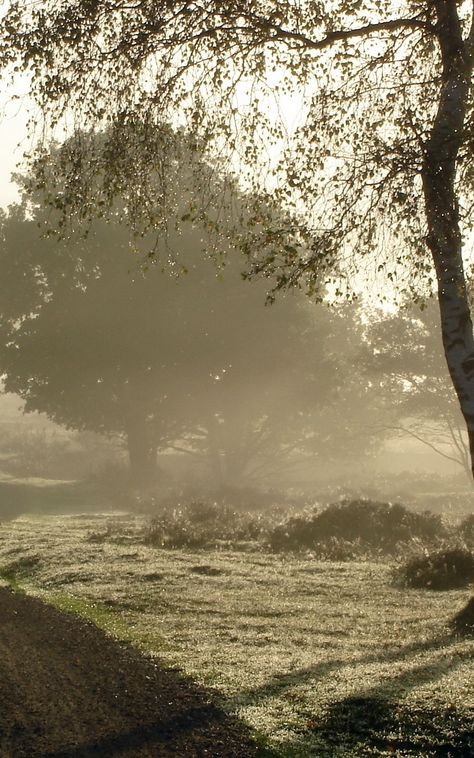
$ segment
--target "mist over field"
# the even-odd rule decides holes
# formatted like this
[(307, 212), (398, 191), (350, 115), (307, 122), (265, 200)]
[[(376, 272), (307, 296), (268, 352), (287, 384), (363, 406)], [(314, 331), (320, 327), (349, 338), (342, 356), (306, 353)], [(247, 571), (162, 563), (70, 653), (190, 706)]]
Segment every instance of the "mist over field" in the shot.
[[(438, 320), (435, 305), (396, 312), (376, 310), (363, 303), (319, 306), (298, 291), (280, 295), (272, 306), (265, 303), (269, 285), (266, 280), (244, 281), (240, 275), (245, 261), (235, 252), (221, 265), (200, 255), (200, 233), (192, 226), (169, 242), (180, 256), (164, 265), (148, 264), (130, 254), (128, 231), (121, 225), (97, 221), (85, 240), (77, 236), (64, 240), (44, 237), (38, 224), (46, 223), (50, 213), (38, 204), (33, 213), (14, 205), (2, 220), (3, 248), (1, 262), (7, 286), (2, 297), (2, 371), (0, 473), (4, 487), (41, 486), (41, 480), (88, 487), (99, 507), (134, 507), (145, 498), (156, 503), (201, 498), (254, 508), (273, 499), (291, 504), (353, 496), (400, 500), (419, 507), (470, 512), (472, 493), (467, 439), (452, 395), (437, 338)], [(26, 507), (18, 494), (14, 505), (2, 501), (3, 517), (48, 506), (44, 498), (34, 498)]]

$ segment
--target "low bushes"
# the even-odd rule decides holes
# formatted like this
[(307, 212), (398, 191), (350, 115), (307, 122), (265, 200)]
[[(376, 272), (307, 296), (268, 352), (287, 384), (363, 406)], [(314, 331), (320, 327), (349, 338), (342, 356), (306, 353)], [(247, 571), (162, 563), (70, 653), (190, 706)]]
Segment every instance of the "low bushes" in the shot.
[(434, 590), (447, 590), (461, 588), (474, 581), (474, 554), (465, 548), (454, 548), (442, 550), (416, 557), (410, 560), (396, 572), (396, 581), (406, 587), (415, 588), (424, 588)]
[(390, 554), (396, 551), (400, 544), (416, 539), (426, 543), (431, 543), (444, 536), (445, 532), (440, 516), (428, 512), (418, 513), (409, 510), (402, 505), (360, 499), (344, 501), (330, 505), (325, 510), (304, 516), (293, 517), (271, 530), (268, 537), (270, 547), (275, 551), (288, 550), (316, 549), (320, 552), (322, 547), (332, 540), (356, 545), (366, 550)]
[(460, 524), (459, 529), (460, 534), (463, 540), (470, 546), (474, 546), (474, 514), (471, 514)]
[(281, 509), (276, 507), (263, 513), (236, 510), (225, 503), (202, 499), (163, 507), (150, 521), (141, 536), (146, 544), (166, 548), (210, 548), (224, 543), (237, 548), (270, 549), (276, 552), (295, 551), (310, 551), (317, 559), (342, 561), (387, 556), (404, 555), (416, 545), (432, 549), (446, 543), (449, 534), (438, 515), (429, 512), (415, 513), (402, 505), (366, 500), (348, 500), (333, 504), (324, 509), (289, 516), (283, 522)]
[(287, 518), (284, 522), (274, 526), (276, 518), (281, 518), (281, 512), (275, 510), (260, 514), (238, 511), (225, 504), (206, 500), (192, 500), (185, 504), (166, 508), (151, 521), (145, 532), (145, 543), (166, 548), (206, 548), (225, 542), (235, 545), (252, 541), (277, 552), (310, 550), (317, 558), (338, 561), (358, 559), (371, 555), (392, 555), (402, 550), (406, 544), (414, 540), (425, 545), (434, 545), (444, 537), (446, 532), (439, 516), (428, 512), (420, 513), (413, 512), (401, 505), (367, 500), (355, 500), (332, 504), (325, 509)]
[(192, 501), (188, 504), (172, 509), (168, 509), (156, 517), (152, 519), (145, 533), (145, 543), (164, 548), (179, 548), (183, 547), (198, 548), (212, 547), (222, 542), (240, 543), (260, 539), (267, 528), (265, 517), (235, 511), (220, 503), (201, 501)]

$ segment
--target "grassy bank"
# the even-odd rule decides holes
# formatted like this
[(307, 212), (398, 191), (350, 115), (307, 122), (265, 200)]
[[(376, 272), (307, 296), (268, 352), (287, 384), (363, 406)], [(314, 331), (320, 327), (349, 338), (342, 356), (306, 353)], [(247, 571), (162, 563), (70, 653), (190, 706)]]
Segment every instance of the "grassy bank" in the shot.
[(126, 639), (219, 692), (224, 707), (244, 719), (282, 756), (449, 756), (468, 756), (474, 721), (474, 642), (449, 636), (446, 624), (452, 613), (466, 604), (470, 591), (435, 592), (399, 589), (392, 585), (390, 564), (365, 562), (317, 562), (313, 558), (226, 549), (209, 551), (163, 550), (143, 545), (139, 538), (139, 520), (124, 515), (118, 529), (106, 530), (111, 516), (25, 516), (0, 527), (0, 572), (7, 581), (42, 596), (64, 609), (83, 614), (121, 639)]

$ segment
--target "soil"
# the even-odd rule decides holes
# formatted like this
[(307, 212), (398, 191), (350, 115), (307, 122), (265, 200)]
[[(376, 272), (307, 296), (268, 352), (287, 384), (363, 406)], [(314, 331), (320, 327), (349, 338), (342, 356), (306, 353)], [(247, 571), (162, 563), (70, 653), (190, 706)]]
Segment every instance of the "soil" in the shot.
[(245, 726), (222, 711), (207, 691), (173, 671), (141, 655), (137, 650), (117, 642), (92, 625), (71, 614), (62, 613), (34, 598), (0, 587), (0, 758), (79, 758), (94, 756), (118, 756), (122, 758), (207, 756), (211, 758), (245, 758), (259, 754)]

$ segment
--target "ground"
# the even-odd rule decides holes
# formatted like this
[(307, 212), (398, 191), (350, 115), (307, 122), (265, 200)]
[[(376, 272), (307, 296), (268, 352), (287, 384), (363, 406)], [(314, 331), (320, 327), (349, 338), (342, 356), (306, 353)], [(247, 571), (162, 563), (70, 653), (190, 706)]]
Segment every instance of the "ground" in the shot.
[[(205, 702), (211, 688), (215, 705), (230, 717), (222, 719), (227, 734), (231, 724), (246, 723), (260, 742), (281, 758), (474, 758), (474, 639), (454, 635), (448, 622), (465, 605), (473, 594), (473, 586), (442, 592), (404, 588), (393, 582), (394, 563), (386, 560), (321, 561), (310, 555), (277, 555), (255, 544), (239, 549), (226, 544), (210, 550), (167, 550), (144, 543), (144, 519), (128, 514), (90, 514), (23, 516), (0, 526), (0, 575), (4, 582), (61, 609), (84, 617), (116, 639), (127, 642), (168, 669), (179, 669), (203, 688)], [(2, 755), (0, 742), (0, 758), (23, 758), (21, 753)], [(175, 756), (196, 755), (178, 748)], [(219, 756), (214, 738), (210, 756)], [(22, 663), (29, 655), (18, 648)], [(53, 691), (60, 685), (50, 680)]]
[(76, 758), (88, 756), (202, 756), (242, 758), (256, 754), (246, 730), (241, 724), (214, 705), (204, 689), (147, 659), (131, 647), (118, 644), (93, 625), (71, 614), (63, 613), (34, 598), (0, 587), (0, 754), (2, 758)]

